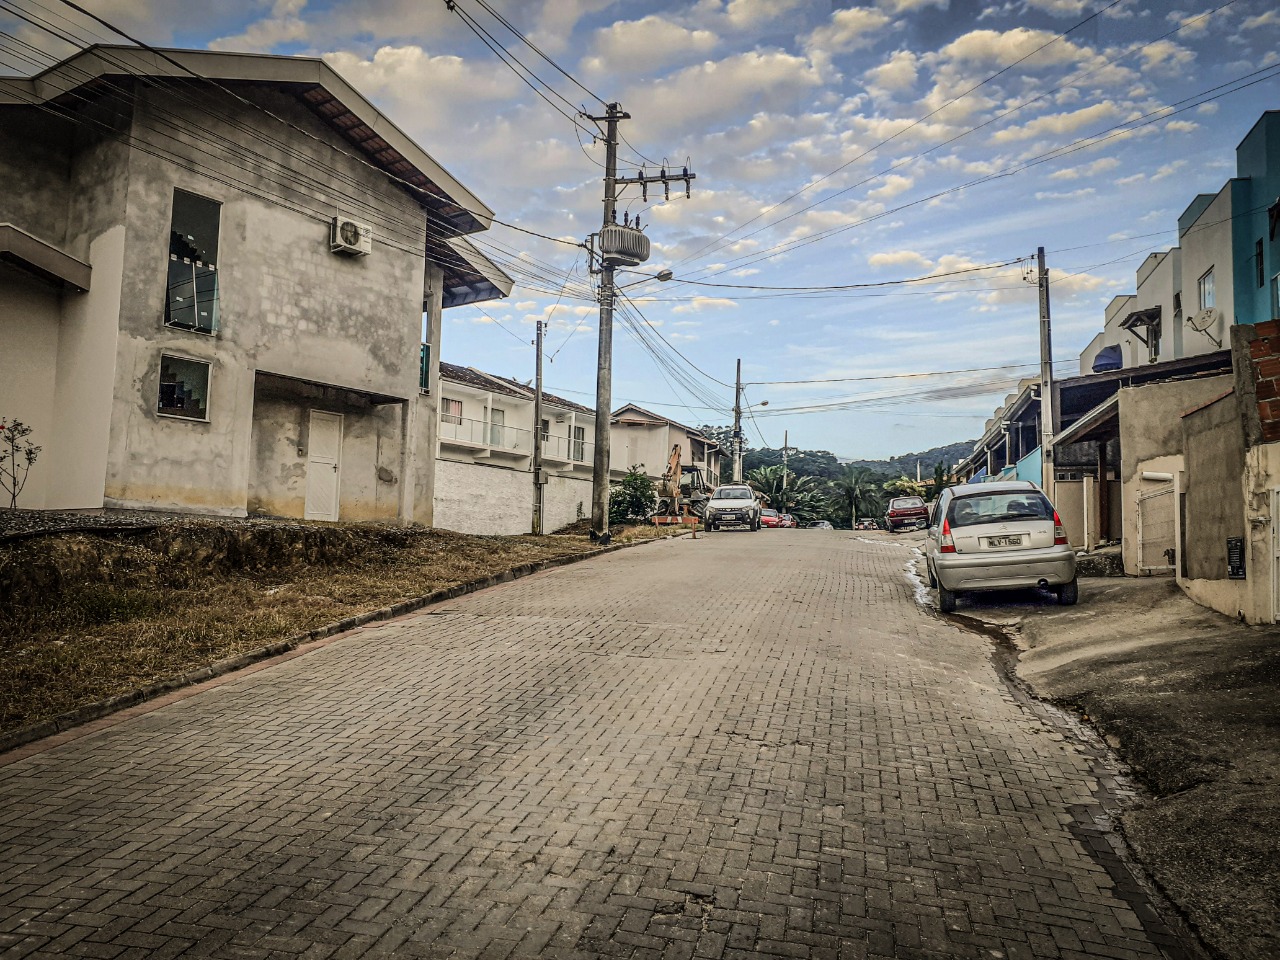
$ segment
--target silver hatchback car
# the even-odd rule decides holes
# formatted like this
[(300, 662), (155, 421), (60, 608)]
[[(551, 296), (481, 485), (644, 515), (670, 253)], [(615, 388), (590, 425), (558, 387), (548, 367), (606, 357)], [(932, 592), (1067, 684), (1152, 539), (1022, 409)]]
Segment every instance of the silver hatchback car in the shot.
[(1077, 603), (1076, 558), (1057, 512), (1039, 487), (1027, 480), (958, 485), (944, 490), (936, 502), (927, 532), (925, 555), (930, 586), (938, 589), (940, 610), (952, 613), (960, 593), (1034, 587), (1053, 588), (1064, 606)]

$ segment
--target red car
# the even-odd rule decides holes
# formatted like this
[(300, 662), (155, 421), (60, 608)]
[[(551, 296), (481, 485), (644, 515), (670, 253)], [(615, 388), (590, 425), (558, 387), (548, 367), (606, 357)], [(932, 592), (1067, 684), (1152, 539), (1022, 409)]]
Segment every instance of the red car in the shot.
[(929, 516), (928, 509), (923, 499), (915, 496), (896, 497), (889, 501), (885, 519), (886, 529), (890, 532), (897, 532), (901, 530), (927, 527)]
[(768, 528), (779, 528), (785, 526), (783, 519), (777, 510), (766, 508), (761, 511), (760, 526)]

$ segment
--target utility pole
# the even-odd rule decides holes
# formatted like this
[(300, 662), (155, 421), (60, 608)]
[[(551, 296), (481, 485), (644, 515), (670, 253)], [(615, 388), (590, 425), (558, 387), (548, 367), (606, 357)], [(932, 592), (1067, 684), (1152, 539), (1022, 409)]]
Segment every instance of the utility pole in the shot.
[(788, 513), (787, 483), (788, 475), (788, 461), (789, 431), (784, 430), (784, 444), (782, 450), (782, 464), (783, 468), (782, 477), (782, 485), (783, 513)]
[(534, 490), (532, 528), (532, 533), (540, 536), (543, 532), (543, 505), (545, 481), (543, 470), (543, 442), (542, 419), (543, 381), (543, 346), (544, 322), (539, 319), (536, 324), (536, 367), (534, 405), (533, 474)]
[(1037, 254), (1040, 325), (1040, 353), (1041, 365), (1040, 404), (1042, 471), (1042, 488), (1051, 501), (1055, 500), (1055, 475), (1053, 440), (1054, 430), (1052, 348), (1051, 342), (1049, 279), (1045, 259), (1045, 249), (1039, 246)]
[(733, 448), (732, 453), (733, 458), (732, 477), (734, 483), (742, 483), (742, 452), (743, 442), (741, 424), (741, 393), (742, 389), (741, 372), (741, 360), (737, 359), (737, 366), (734, 408), (734, 419), (732, 439)]
[[(659, 174), (649, 175), (642, 167), (639, 174), (627, 177), (617, 176), (618, 122), (631, 117), (617, 102), (606, 104), (606, 113), (603, 117), (587, 116), (592, 122), (606, 124), (603, 132), (606, 148), (603, 213), (600, 237), (599, 337), (594, 441), (592, 504), (590, 540), (605, 546), (610, 540), (608, 522), (613, 315), (617, 289), (614, 282), (615, 269), (619, 266), (635, 265), (648, 259), (649, 241), (640, 233), (638, 216), (631, 236), (618, 237), (621, 246), (628, 246), (628, 250), (612, 249), (605, 239), (612, 225), (615, 236), (620, 231), (615, 217), (618, 187), (640, 185), (646, 197), (649, 184), (662, 184), (669, 200), (670, 182), (684, 182), (687, 198), (694, 175), (685, 167), (681, 174), (671, 173), (663, 166)], [(670, 279), (670, 271), (664, 271), (655, 279)]]

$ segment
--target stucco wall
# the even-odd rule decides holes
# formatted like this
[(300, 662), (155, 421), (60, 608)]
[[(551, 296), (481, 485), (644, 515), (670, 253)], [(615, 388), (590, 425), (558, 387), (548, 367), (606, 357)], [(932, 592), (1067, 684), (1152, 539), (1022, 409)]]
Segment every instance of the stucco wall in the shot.
[[(1233, 186), (1228, 182), (1179, 238), (1182, 251), (1182, 304), (1184, 318), (1194, 318), (1200, 310), (1198, 295), (1199, 280), (1211, 267), (1214, 271), (1215, 306), (1222, 312), (1223, 319), (1219, 326), (1208, 331), (1221, 342), (1225, 340), (1225, 327), (1235, 322), (1234, 311), (1232, 236)], [(1183, 354), (1188, 356), (1206, 353), (1219, 349), (1205, 333), (1199, 333), (1183, 325)]]
[[(17, 503), (21, 507), (39, 509), (45, 506), (54, 441), (55, 384), (50, 372), (56, 367), (60, 318), (59, 292), (50, 285), (6, 265), (0, 265), (0, 416), (29, 425), (35, 430), (29, 441), (45, 448), (30, 471), (25, 488)], [(7, 494), (0, 490), (0, 508), (10, 505)]]
[(1233, 394), (1182, 419), (1186, 453), (1186, 468), (1182, 486), (1186, 494), (1184, 536), (1186, 577), (1192, 580), (1225, 580), (1227, 576), (1226, 538), (1245, 536), (1244, 469), (1244, 449), (1239, 406)]
[(589, 476), (560, 476), (552, 473), (544, 490), (544, 529), (553, 532), (584, 517), (590, 517), (592, 484)]
[(67, 184), (70, 171), (70, 146), (74, 133), (71, 122), (64, 122), (35, 107), (5, 106), (5, 121), (0, 127), (0, 183), (7, 185), (0, 193), (0, 223), (11, 223), (45, 242), (61, 247), (66, 239), (68, 208)]
[(490, 465), (458, 462), (442, 458), (437, 463), (435, 499), (435, 527), (474, 534), (517, 534), (529, 532), (532, 522), (532, 474), (527, 470), (512, 470)]
[(1141, 493), (1152, 488), (1153, 483), (1140, 479), (1143, 472), (1175, 474), (1184, 469), (1182, 424), (1179, 414), (1201, 404), (1231, 388), (1234, 382), (1230, 375), (1199, 379), (1167, 382), (1120, 389), (1119, 394), (1119, 415), (1121, 435), (1121, 452), (1122, 552), (1126, 574), (1137, 575), (1142, 571), (1138, 549), (1138, 498)]
[[(181, 133), (169, 149), (192, 158), (190, 170), (134, 150), (129, 156), (127, 233), (106, 499), (110, 503), (169, 507), (238, 514), (247, 510), (253, 452), (273, 446), (253, 440), (253, 390), (256, 370), (406, 398), (418, 395), (418, 356), (422, 319), (424, 217), (415, 203), (378, 174), (344, 155), (348, 146), (292, 98), (257, 91), (265, 106), (318, 139), (289, 134), (290, 148), (314, 157), (305, 186), (283, 184), (280, 170), (232, 163)], [(174, 187), (221, 202), (218, 261), (220, 329), (215, 337), (163, 327), (169, 225)], [(161, 352), (212, 363), (207, 423), (161, 417), (155, 411)], [(343, 517), (385, 516), (380, 489), (367, 479), (380, 463), (377, 443), (358, 433), (344, 440)], [(157, 114), (238, 142), (246, 136), (208, 113), (144, 87), (134, 120), (138, 125), (158, 124)], [(350, 259), (330, 253), (328, 220), (338, 210), (375, 223), (373, 255)], [(226, 98), (216, 109), (274, 138), (285, 135), (259, 112)], [(376, 210), (352, 209), (344, 196), (364, 192), (376, 199)], [(273, 159), (296, 167), (299, 162), (278, 154)], [(245, 183), (243, 189), (223, 182), (232, 177)], [(401, 472), (398, 449), (390, 469)], [(364, 458), (361, 471), (352, 470), (356, 457)]]

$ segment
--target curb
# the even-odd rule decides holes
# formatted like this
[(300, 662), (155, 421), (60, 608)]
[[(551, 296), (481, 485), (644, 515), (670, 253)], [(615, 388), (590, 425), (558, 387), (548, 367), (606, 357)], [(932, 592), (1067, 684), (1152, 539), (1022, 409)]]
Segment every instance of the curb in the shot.
[(487, 577), (459, 584), (375, 610), (355, 615), (249, 652), (220, 660), (201, 668), (118, 695), (0, 735), (0, 755), (39, 740), (59, 734), (172, 692), (223, 676), (262, 661), (291, 652), (306, 644), (336, 636), (369, 624), (394, 619), (426, 607), (544, 571), (645, 544), (683, 538), (687, 533), (611, 545), (581, 553), (520, 565)]

